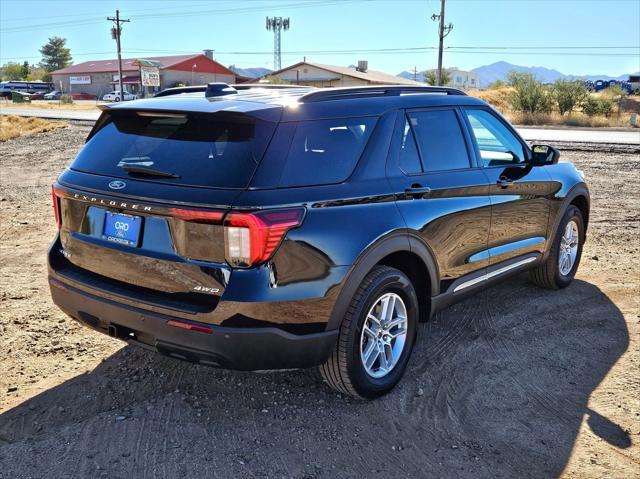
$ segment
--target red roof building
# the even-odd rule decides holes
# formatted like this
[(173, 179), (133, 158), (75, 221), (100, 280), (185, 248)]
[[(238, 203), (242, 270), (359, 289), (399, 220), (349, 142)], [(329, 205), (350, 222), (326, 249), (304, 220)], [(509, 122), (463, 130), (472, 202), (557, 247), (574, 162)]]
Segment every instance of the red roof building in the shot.
[[(190, 85), (206, 84), (212, 82), (236, 83), (236, 73), (212, 59), (212, 50), (205, 50), (205, 54), (192, 54), (152, 57), (143, 57), (122, 59), (123, 87), (128, 92), (139, 93), (141, 89), (140, 80), (140, 71), (136, 61), (142, 59), (159, 63), (160, 87), (148, 87), (151, 92), (175, 86), (179, 84)], [(108, 92), (118, 89), (118, 63), (117, 59), (87, 61), (52, 72), (52, 79), (56, 89), (71, 93), (84, 92), (101, 97)]]

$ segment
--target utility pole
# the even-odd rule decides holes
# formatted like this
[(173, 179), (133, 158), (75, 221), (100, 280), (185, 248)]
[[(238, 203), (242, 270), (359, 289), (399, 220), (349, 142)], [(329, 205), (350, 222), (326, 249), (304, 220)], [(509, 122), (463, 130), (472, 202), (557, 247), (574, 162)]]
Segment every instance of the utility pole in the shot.
[(414, 72), (413, 70), (414, 81), (417, 81), (417, 66), (414, 66)]
[(266, 17), (266, 30), (273, 30), (274, 34), (274, 70), (277, 71), (281, 69), (281, 30), (288, 30), (290, 26), (290, 18), (274, 17)]
[(119, 83), (121, 100), (124, 101), (124, 93), (122, 79), (122, 70), (121, 47), (121, 32), (122, 30), (121, 23), (131, 22), (129, 19), (120, 19), (119, 14), (119, 10), (116, 10), (116, 17), (107, 17), (107, 20), (112, 21), (116, 24), (111, 30), (112, 38), (116, 40), (117, 45), (118, 67), (118, 79)]
[(439, 40), (438, 66), (437, 71), (437, 78), (436, 80), (437, 86), (441, 86), (442, 72), (443, 48), (444, 42), (444, 38), (450, 33), (453, 28), (452, 22), (445, 26), (444, 22), (445, 20), (445, 0), (441, 0), (441, 10), (439, 15), (433, 14), (431, 18), (434, 21), (438, 20), (439, 22), (438, 32)]

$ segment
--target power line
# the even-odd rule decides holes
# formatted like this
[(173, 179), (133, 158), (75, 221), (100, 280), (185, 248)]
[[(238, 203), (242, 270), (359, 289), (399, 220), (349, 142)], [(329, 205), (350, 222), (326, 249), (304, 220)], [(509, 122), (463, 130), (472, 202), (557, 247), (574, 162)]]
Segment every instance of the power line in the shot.
[[(495, 47), (475, 47), (453, 46), (444, 48), (448, 53), (467, 54), (485, 54), (518, 55), (524, 56), (531, 55), (566, 56), (601, 56), (634, 57), (638, 55), (633, 53), (603, 52), (596, 47), (591, 47), (595, 51), (529, 51), (529, 46), (526, 51), (516, 51), (519, 47), (515, 47), (516, 50), (507, 51), (501, 47), (497, 50), (491, 50)], [(436, 51), (439, 47), (431, 46), (423, 46), (421, 47), (409, 47), (366, 49), (315, 50), (300, 50), (282, 51), (283, 56), (305, 55), (309, 56), (316, 55), (343, 55), (366, 54), (378, 55), (391, 54), (417, 54), (432, 51)], [(127, 49), (123, 49), (123, 53), (130, 54), (195, 54), (199, 52), (189, 50), (153, 49), (133, 47)], [(258, 51), (232, 51), (216, 50), (217, 55), (273, 55), (273, 51), (266, 50)], [(18, 56), (14, 57), (2, 57), (1, 60), (25, 60), (39, 58), (41, 56)], [(108, 51), (88, 52), (73, 53), (74, 56), (102, 55), (112, 53)], [(622, 49), (640, 49), (640, 47), (618, 47)], [(475, 49), (482, 48), (482, 50)]]
[[(214, 14), (219, 15), (245, 13), (262, 11), (277, 8), (297, 9), (315, 7), (323, 7), (331, 5), (340, 4), (353, 3), (357, 1), (364, 2), (370, 2), (375, 0), (333, 0), (329, 1), (325, 0), (320, 1), (314, 0), (312, 1), (260, 6), (240, 7), (221, 9), (212, 9), (183, 12), (185, 11), (178, 12), (156, 13), (137, 15), (132, 15), (131, 18), (137, 21), (167, 17), (176, 18), (181, 17), (200, 16), (208, 14)], [(0, 29), (0, 34), (31, 31), (51, 28), (49, 27), (72, 27), (83, 26), (101, 22), (103, 17), (87, 17), (87, 18), (63, 22), (45, 23), (12, 27)]]

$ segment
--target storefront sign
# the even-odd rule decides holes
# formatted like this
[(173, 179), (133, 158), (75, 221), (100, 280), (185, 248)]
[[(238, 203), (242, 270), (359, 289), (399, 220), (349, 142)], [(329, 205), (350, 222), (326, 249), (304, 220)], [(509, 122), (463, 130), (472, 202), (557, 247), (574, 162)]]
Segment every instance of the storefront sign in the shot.
[(78, 84), (91, 84), (91, 76), (87, 75), (85, 76), (71, 76), (69, 79), (71, 85)]
[(159, 69), (156, 67), (144, 66), (140, 66), (141, 80), (143, 86), (150, 86), (159, 87), (160, 85)]

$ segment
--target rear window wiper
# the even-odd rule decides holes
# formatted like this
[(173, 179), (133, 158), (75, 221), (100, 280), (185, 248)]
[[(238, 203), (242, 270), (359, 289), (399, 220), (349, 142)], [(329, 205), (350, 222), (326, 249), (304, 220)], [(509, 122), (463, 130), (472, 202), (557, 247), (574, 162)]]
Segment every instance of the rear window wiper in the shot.
[(138, 165), (128, 164), (121, 164), (121, 168), (127, 172), (140, 175), (161, 177), (168, 178), (180, 178), (180, 175), (170, 172), (160, 170), (153, 168)]

